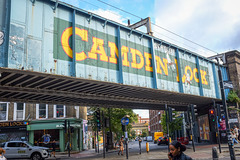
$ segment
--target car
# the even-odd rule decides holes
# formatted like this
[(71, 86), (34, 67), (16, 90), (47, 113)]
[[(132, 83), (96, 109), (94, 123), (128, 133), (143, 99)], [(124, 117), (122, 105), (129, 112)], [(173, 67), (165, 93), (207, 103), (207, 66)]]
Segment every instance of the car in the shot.
[(143, 140), (146, 141), (147, 141), (147, 137), (144, 137)]
[(152, 142), (153, 140), (152, 136), (148, 136), (147, 138), (147, 142)]
[(48, 158), (49, 152), (49, 148), (45, 147), (35, 146), (31, 144), (26, 141), (9, 141), (1, 144), (1, 147), (5, 150), (5, 154), (4, 155), (7, 159), (10, 158), (16, 159), (20, 159), (24, 158), (24, 159), (41, 160), (47, 158)]
[(168, 137), (159, 137), (157, 143), (159, 145), (164, 144), (168, 145), (169, 143), (168, 139), (166, 138)]

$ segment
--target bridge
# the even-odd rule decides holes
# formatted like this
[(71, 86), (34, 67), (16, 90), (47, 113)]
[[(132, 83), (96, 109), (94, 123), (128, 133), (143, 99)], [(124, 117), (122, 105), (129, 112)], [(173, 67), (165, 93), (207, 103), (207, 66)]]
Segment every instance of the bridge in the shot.
[[(212, 61), (195, 53), (163, 40), (130, 28), (126, 26), (104, 18), (100, 16), (63, 3), (51, 1), (37, 0), (4, 0), (0, 2), (0, 6), (5, 9), (0, 10), (3, 17), (0, 23), (1, 42), (0, 47), (0, 101), (7, 101), (28, 102), (39, 103), (93, 106), (110, 107), (116, 107), (146, 109), (163, 109), (165, 104), (173, 107), (177, 110), (185, 110), (189, 104), (194, 104), (201, 108), (207, 107), (213, 103), (213, 100), (220, 103), (221, 99), (220, 90), (218, 82), (217, 65)], [(221, 66), (224, 80), (227, 80), (227, 74), (225, 66)]]

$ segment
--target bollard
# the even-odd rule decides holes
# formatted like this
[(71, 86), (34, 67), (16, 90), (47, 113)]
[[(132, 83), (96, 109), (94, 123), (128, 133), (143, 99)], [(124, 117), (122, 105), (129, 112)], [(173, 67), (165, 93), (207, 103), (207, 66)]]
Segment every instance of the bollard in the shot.
[(213, 160), (218, 160), (219, 156), (218, 155), (217, 147), (212, 147), (212, 156)]
[(149, 144), (150, 143), (146, 142), (146, 148), (147, 154), (149, 151)]

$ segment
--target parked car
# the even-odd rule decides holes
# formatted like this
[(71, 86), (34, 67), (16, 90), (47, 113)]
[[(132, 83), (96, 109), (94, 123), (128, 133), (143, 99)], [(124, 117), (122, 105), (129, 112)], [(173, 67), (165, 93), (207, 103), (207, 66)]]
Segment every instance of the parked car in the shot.
[(168, 139), (166, 138), (168, 137), (159, 137), (157, 143), (158, 145), (163, 144), (164, 144), (168, 145), (169, 143)]
[(1, 147), (7, 152), (3, 155), (8, 159), (8, 158), (19, 159), (26, 158), (34, 160), (41, 160), (47, 158), (49, 154), (48, 152), (49, 148), (45, 147), (43, 147), (35, 146), (25, 141), (9, 141), (1, 144)]
[(152, 136), (148, 136), (147, 138), (147, 142), (152, 142), (153, 140)]
[(146, 141), (147, 141), (147, 137), (144, 137), (143, 140)]

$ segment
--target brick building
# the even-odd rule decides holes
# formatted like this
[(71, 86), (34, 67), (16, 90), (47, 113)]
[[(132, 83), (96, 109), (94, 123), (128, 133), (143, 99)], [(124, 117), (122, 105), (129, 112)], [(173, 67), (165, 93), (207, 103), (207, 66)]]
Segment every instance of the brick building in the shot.
[(150, 122), (149, 120), (150, 130), (150, 135), (154, 136), (154, 132), (158, 132), (162, 131), (161, 121), (161, 117), (164, 112), (163, 110), (149, 110), (149, 118)]
[(66, 135), (65, 130), (64, 132), (63, 124), (66, 119), (70, 122), (70, 126), (72, 127), (72, 131), (71, 136), (72, 140), (71, 142), (73, 150), (82, 150), (84, 146), (83, 139), (86, 139), (86, 132), (85, 132), (87, 113), (87, 107), (72, 106), (58, 105), (38, 104), (26, 103), (4, 102), (0, 102), (0, 132), (1, 130), (0, 138), (0, 142), (12, 140), (17, 140), (26, 139), (31, 143), (37, 145), (44, 146), (48, 146), (54, 139), (57, 143), (57, 147), (60, 151), (64, 151), (67, 140), (65, 139)]

